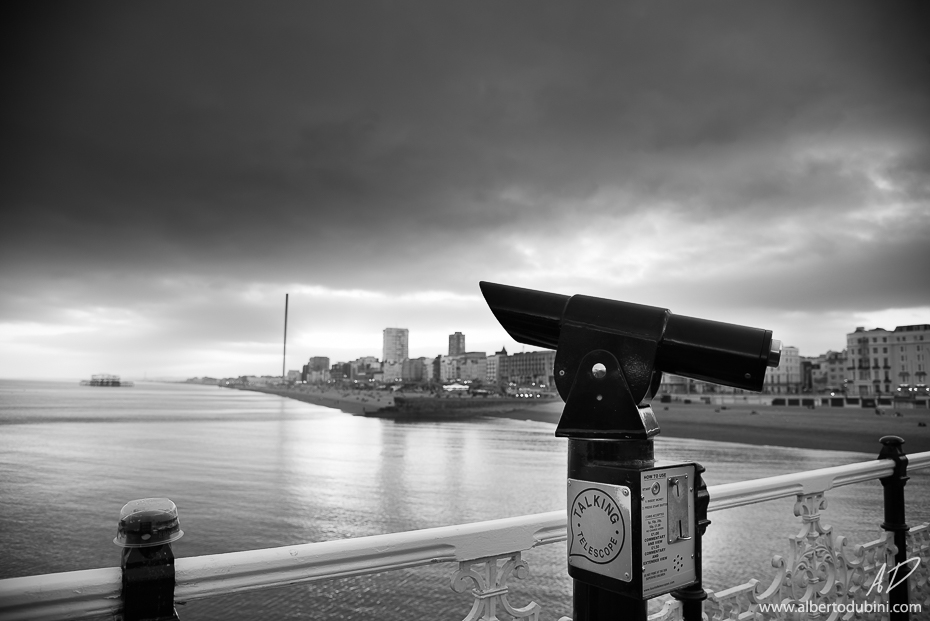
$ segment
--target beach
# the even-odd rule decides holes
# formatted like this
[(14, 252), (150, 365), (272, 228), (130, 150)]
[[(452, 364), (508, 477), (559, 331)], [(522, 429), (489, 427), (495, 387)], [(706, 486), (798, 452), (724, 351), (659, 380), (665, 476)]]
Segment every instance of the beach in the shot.
[[(680, 438), (795, 448), (852, 451), (875, 454), (881, 449), (880, 438), (889, 434), (905, 439), (905, 453), (930, 451), (930, 408), (883, 408), (885, 415), (877, 415), (872, 408), (818, 406), (814, 408), (745, 404), (713, 405), (698, 403), (661, 403), (653, 400), (652, 405), (663, 437)], [(404, 419), (456, 419), (482, 416), (537, 421), (558, 424), (564, 404), (560, 399), (548, 399), (538, 402), (516, 399), (484, 398), (396, 398), (386, 393), (373, 392), (353, 394), (349, 397), (328, 393), (260, 388), (259, 391), (335, 408), (358, 415)]]
[[(930, 409), (897, 409), (901, 416), (894, 416), (895, 409), (888, 408), (885, 416), (877, 416), (873, 409), (819, 407), (815, 408), (748, 405), (713, 405), (652, 402), (652, 406), (664, 437), (671, 437), (810, 449), (843, 450), (877, 454), (881, 447), (879, 440), (882, 436), (895, 435), (905, 439), (904, 451), (908, 453), (930, 451)], [(560, 400), (502, 410), (489, 415), (518, 419), (558, 423), (563, 404)], [(921, 421), (928, 426), (918, 426)]]

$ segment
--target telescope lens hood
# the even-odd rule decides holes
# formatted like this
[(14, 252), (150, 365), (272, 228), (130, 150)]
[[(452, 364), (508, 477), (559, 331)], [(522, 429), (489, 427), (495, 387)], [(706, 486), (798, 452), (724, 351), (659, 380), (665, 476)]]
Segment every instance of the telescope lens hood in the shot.
[(554, 350), (558, 348), (561, 321), (569, 296), (481, 281), (479, 285), (487, 303), (499, 322), (515, 341), (525, 344)]

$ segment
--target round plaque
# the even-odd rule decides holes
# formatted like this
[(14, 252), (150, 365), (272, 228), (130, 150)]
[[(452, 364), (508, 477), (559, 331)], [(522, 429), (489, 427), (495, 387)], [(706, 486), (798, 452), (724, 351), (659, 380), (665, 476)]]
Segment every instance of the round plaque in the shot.
[(579, 556), (597, 564), (607, 564), (615, 560), (624, 546), (626, 535), (626, 527), (623, 515), (616, 501), (602, 489), (590, 487), (583, 490), (574, 497), (571, 505), (569, 518), (571, 535), (569, 556)]

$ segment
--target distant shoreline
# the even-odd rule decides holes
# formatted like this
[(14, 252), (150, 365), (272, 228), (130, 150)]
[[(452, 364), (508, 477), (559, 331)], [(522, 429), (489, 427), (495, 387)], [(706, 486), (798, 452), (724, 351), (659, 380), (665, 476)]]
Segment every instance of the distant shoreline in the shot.
[[(930, 451), (930, 408), (898, 409), (900, 417), (894, 415), (894, 409), (887, 409), (888, 415), (877, 416), (873, 409), (819, 407), (813, 408), (755, 405), (713, 405), (652, 402), (652, 406), (659, 424), (661, 436), (758, 445), (764, 445), (811, 449), (851, 451), (877, 455), (881, 447), (879, 439), (887, 435), (895, 435), (905, 439), (905, 453)], [(375, 412), (377, 401), (359, 403), (337, 402), (320, 394), (264, 389), (260, 391), (369, 416), (381, 416), (395, 418), (441, 419), (485, 416), (558, 424), (564, 404), (560, 400), (535, 403), (512, 399), (413, 399), (406, 402), (417, 404), (407, 411), (394, 409), (384, 412)], [(435, 409), (441, 403), (447, 408)], [(928, 425), (920, 428), (920, 421)]]

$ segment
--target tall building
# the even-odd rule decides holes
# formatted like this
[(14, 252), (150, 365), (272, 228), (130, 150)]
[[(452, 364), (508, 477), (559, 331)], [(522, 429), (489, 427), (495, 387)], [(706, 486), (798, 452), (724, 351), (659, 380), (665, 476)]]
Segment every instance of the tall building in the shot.
[(466, 353), (465, 344), (465, 336), (460, 332), (456, 332), (449, 336), (448, 356), (454, 356)]
[(927, 380), (930, 349), (930, 324), (898, 326), (892, 332), (880, 328), (869, 330), (858, 326), (853, 333), (847, 334), (847, 370), (852, 388), (851, 393), (861, 395), (889, 395), (897, 392), (899, 385), (926, 384)]
[(386, 328), (383, 332), (383, 355), (382, 360), (386, 362), (395, 362), (399, 363), (408, 358), (408, 329), (400, 328)]

